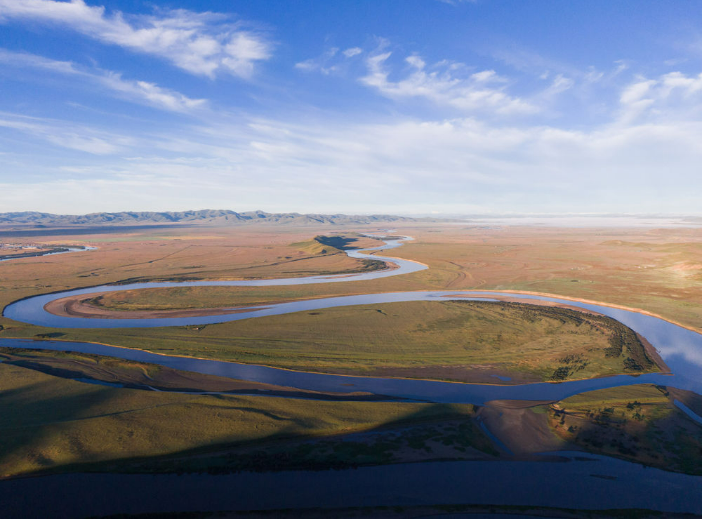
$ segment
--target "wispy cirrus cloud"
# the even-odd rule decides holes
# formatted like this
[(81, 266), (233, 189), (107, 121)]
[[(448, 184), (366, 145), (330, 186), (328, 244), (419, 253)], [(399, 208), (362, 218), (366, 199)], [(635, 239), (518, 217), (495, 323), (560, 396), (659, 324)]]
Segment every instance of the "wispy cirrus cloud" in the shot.
[[(316, 123), (255, 119), (243, 124), (224, 123), (193, 127), (151, 139), (140, 156), (106, 156), (100, 163), (76, 170), (64, 168), (62, 178), (32, 183), (7, 183), (0, 187), (10, 207), (15, 199), (20, 210), (23, 193), (33, 192), (32, 201), (41, 200), (45, 210), (57, 204), (51, 194), (65, 193), (65, 200), (81, 200), (85, 211), (147, 207), (156, 210), (196, 207), (205, 201), (212, 206), (230, 207), (234, 200), (254, 208), (273, 205), (281, 210), (302, 210), (308, 206), (320, 211), (372, 211), (381, 204), (391, 212), (422, 212), (441, 208), (446, 212), (511, 210), (516, 211), (540, 211), (548, 203), (551, 211), (572, 211), (576, 199), (580, 211), (689, 211), (699, 206), (700, 177), (700, 122), (671, 120), (620, 127), (610, 124), (588, 131), (542, 126), (523, 127), (495, 125), (471, 117), (432, 121), (407, 120), (351, 124), (347, 121), (322, 120)], [(143, 200), (134, 199), (136, 186)]]
[(619, 123), (624, 124), (630, 124), (639, 120), (660, 120), (664, 118), (669, 118), (676, 114), (680, 118), (691, 120), (700, 120), (701, 106), (700, 100), (702, 83), (700, 74), (696, 76), (689, 76), (677, 71), (662, 75), (655, 79), (649, 79), (643, 76), (639, 76), (622, 90), (619, 100), (620, 104)]
[(480, 110), (488, 110), (500, 114), (526, 114), (538, 112), (538, 108), (527, 100), (508, 95), (504, 90), (504, 79), (491, 70), (485, 70), (466, 76), (455, 73), (462, 66), (452, 63), (441, 63), (429, 68), (422, 58), (416, 55), (407, 56), (404, 61), (411, 68), (404, 78), (394, 81), (390, 79), (390, 71), (387, 64), (392, 52), (371, 54), (366, 61), (368, 72), (360, 81), (367, 86), (374, 88), (384, 96), (397, 99), (417, 97), (426, 98), (438, 104), (469, 111)]
[(295, 64), (294, 68), (308, 72), (318, 72), (324, 75), (340, 72), (344, 70), (350, 58), (353, 58), (363, 52), (362, 48), (356, 47), (348, 48), (342, 51), (337, 47), (330, 47), (319, 56), (302, 61)]
[(0, 21), (19, 19), (61, 25), (105, 43), (117, 45), (130, 50), (159, 57), (192, 74), (214, 77), (219, 73), (224, 72), (246, 79), (252, 75), (256, 63), (268, 59), (272, 52), (272, 46), (265, 36), (257, 32), (243, 29), (241, 24), (232, 22), (228, 16), (209, 12), (198, 13), (185, 10), (158, 11), (153, 15), (126, 15), (119, 11), (107, 13), (105, 7), (88, 5), (82, 0), (61, 1), (53, 0), (0, 0)]
[(15, 114), (0, 112), (0, 128), (7, 128), (24, 133), (42, 141), (50, 143), (60, 147), (84, 152), (95, 155), (111, 155), (123, 152), (135, 142), (133, 138), (99, 130), (63, 121), (32, 117)]
[(362, 53), (364, 51), (359, 47), (352, 47), (347, 49), (342, 52), (347, 58), (351, 58)]
[(176, 91), (162, 87), (150, 82), (125, 79), (120, 73), (98, 69), (88, 69), (71, 62), (53, 60), (32, 54), (15, 52), (0, 49), (0, 63), (6, 67), (27, 68), (49, 72), (66, 76), (77, 77), (103, 87), (118, 97), (134, 102), (151, 106), (165, 110), (179, 112), (188, 112), (203, 108), (207, 105), (207, 100), (190, 98)]
[(295, 64), (295, 68), (301, 70), (308, 72), (318, 71), (323, 74), (327, 75), (340, 69), (337, 65), (330, 65), (329, 63), (334, 57), (338, 55), (339, 49), (340, 48), (334, 47), (328, 49), (320, 56), (315, 58), (311, 58)]

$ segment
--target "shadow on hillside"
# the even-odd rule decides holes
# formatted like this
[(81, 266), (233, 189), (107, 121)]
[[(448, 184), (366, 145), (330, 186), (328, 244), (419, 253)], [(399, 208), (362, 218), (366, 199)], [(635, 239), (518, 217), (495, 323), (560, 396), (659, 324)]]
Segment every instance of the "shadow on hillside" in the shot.
[[(13, 461), (17, 451), (25, 449), (31, 459), (25, 460), (31, 464), (41, 466), (48, 469), (55, 464), (47, 453), (57, 449), (32, 448), (42, 445), (52, 446), (52, 439), (46, 426), (53, 424), (72, 423), (83, 420), (88, 420), (121, 413), (120, 411), (106, 412), (104, 406), (114, 399), (109, 388), (95, 386), (93, 391), (84, 392), (56, 394), (56, 386), (48, 381), (43, 381), (0, 392), (0, 409), (4, 409), (0, 423), (0, 475), (6, 470), (2, 466)], [(72, 448), (81, 449), (80, 440), (77, 434), (73, 440)]]
[(323, 245), (324, 245), (336, 248), (342, 250), (355, 249), (359, 247), (353, 245), (360, 240), (356, 237), (338, 236), (318, 236), (314, 239)]
[[(224, 443), (182, 451), (172, 455), (119, 460), (108, 467), (111, 471), (128, 471), (223, 474), (239, 472), (269, 472), (293, 470), (339, 470), (404, 461), (403, 457), (416, 455), (420, 458), (440, 460), (465, 458), (472, 459), (491, 459), (499, 456), (499, 451), (481, 429), (475, 415), (461, 412), (451, 404), (432, 404), (422, 410), (366, 430), (318, 436), (300, 431), (300, 427), (313, 429), (319, 425), (318, 418), (290, 416), (283, 412), (273, 417), (270, 411), (265, 412), (267, 417), (291, 424), (270, 435), (255, 440)], [(262, 414), (261, 410), (234, 405), (234, 409)], [(106, 464), (99, 464), (95, 469), (104, 470)], [(455, 453), (448, 456), (449, 448), (455, 449)], [(78, 468), (82, 470), (93, 468), (85, 465)], [(316, 401), (310, 401), (311, 408), (317, 405)], [(434, 452), (439, 446), (440, 452)]]
[[(499, 455), (492, 442), (481, 429), (471, 407), (442, 404), (431, 404), (419, 411), (366, 430), (346, 433), (341, 431), (354, 429), (354, 419), (336, 435), (319, 436), (320, 421), (345, 419), (342, 411), (309, 416), (252, 407), (250, 402), (243, 402), (228, 396), (211, 396), (231, 403), (227, 408), (250, 414), (252, 421), (262, 416), (283, 424), (275, 433), (252, 440), (239, 440), (236, 435), (215, 444), (184, 450), (173, 454), (144, 457), (125, 457), (120, 459), (95, 462), (78, 462), (55, 467), (50, 460), (39, 460), (40, 469), (25, 475), (76, 471), (182, 473), (186, 472), (222, 474), (244, 471), (253, 472), (342, 469), (395, 462), (399, 453), (406, 457), (410, 450), (421, 458), (449, 459), (463, 457), (470, 459), (488, 459)], [(62, 409), (61, 421), (83, 420), (87, 413), (97, 417), (113, 413), (101, 413), (100, 408), (118, 398), (120, 389), (107, 389), (87, 398), (49, 396), (39, 401), (23, 401), (21, 405), (27, 416), (39, 415), (49, 407)], [(0, 463), (12, 458), (13, 451), (52, 441), (42, 431), (42, 427), (28, 427), (25, 434), (15, 435), (11, 444), (0, 451)], [(119, 443), (119, 438), (110, 438), (110, 431), (105, 431), (104, 444)], [(314, 409), (319, 403), (311, 399), (309, 406)], [(3, 394), (11, 400), (18, 394)], [(81, 436), (78, 430), (70, 436)], [(438, 447), (440, 451), (438, 455), (433, 454)]]

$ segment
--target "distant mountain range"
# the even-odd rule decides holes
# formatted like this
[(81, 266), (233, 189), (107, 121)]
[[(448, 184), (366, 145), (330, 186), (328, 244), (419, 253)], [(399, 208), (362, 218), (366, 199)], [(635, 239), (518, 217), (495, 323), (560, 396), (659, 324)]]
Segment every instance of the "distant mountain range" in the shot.
[(0, 213), (0, 226), (33, 226), (37, 227), (50, 226), (101, 225), (136, 225), (183, 223), (205, 223), (221, 225), (262, 224), (312, 225), (319, 224), (339, 225), (344, 224), (366, 224), (429, 221), (440, 221), (436, 219), (424, 218), (416, 218), (388, 215), (303, 214), (295, 213), (269, 213), (261, 211), (237, 212), (229, 210), (200, 210), (196, 211), (168, 212), (140, 212), (94, 213), (83, 215), (60, 215), (37, 212), (18, 212)]

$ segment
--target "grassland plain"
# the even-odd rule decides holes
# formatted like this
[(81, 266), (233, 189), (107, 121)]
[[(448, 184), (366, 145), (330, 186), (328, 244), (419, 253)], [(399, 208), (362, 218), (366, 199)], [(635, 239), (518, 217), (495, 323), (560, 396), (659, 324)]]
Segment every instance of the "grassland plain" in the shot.
[[(700, 331), (701, 325), (701, 238), (699, 229), (575, 229), (512, 227), (491, 228), (451, 224), (397, 224), (397, 233), (416, 237), (396, 253), (401, 257), (426, 263), (430, 269), (408, 275), (370, 281), (294, 287), (218, 289), (210, 294), (198, 289), (184, 290), (182, 300), (204, 308), (251, 302), (255, 303), (309, 297), (433, 289), (489, 290), (521, 290), (589, 300), (643, 310)], [(136, 230), (94, 235), (52, 235), (41, 241), (41, 236), (30, 236), (27, 241), (97, 245), (101, 249), (85, 254), (49, 256), (4, 262), (0, 271), (0, 306), (30, 295), (135, 279), (229, 279), (289, 277), (349, 271), (365, 267), (339, 252), (319, 254), (320, 250), (306, 250), (315, 235), (330, 234), (330, 226), (286, 227), (178, 227)], [(379, 232), (378, 227), (333, 227), (335, 231)], [(131, 294), (130, 304), (139, 305), (145, 291)], [(350, 245), (373, 246), (379, 242), (364, 238)], [(0, 325), (12, 325), (6, 319)]]
[(574, 396), (549, 406), (548, 414), (550, 427), (563, 439), (586, 450), (635, 461), (650, 466), (697, 475), (701, 475), (701, 426), (688, 417), (673, 404), (673, 398), (668, 389), (662, 386), (638, 385), (589, 392)]
[[(414, 459), (403, 451), (410, 448), (425, 458), (433, 458), (432, 449), (425, 444), (431, 435), (439, 433), (438, 426), (452, 442), (455, 458), (488, 458), (497, 452), (475, 422), (475, 407), (471, 405), (447, 405), (399, 402), (334, 402), (249, 396), (197, 395), (99, 386), (57, 377), (20, 366), (1, 363), (0, 368), (0, 429), (3, 440), (0, 444), (0, 477), (50, 472), (132, 470), (156, 471), (189, 470), (238, 470), (246, 468), (272, 469), (295, 463), (303, 466), (376, 463)], [(385, 437), (383, 441), (361, 439), (349, 448), (332, 441), (332, 436), (374, 431), (381, 434), (393, 428), (405, 431), (402, 438)], [(324, 439), (331, 441), (319, 450), (307, 441)], [(448, 450), (437, 445), (438, 457), (446, 456)]]
[[(120, 329), (98, 330), (100, 342), (162, 353), (234, 361), (300, 370), (332, 373), (451, 380), (465, 382), (501, 383), (494, 375), (511, 376), (510, 383), (571, 380), (625, 373), (641, 373), (659, 370), (634, 332), (612, 319), (563, 308), (509, 303), (460, 301), (412, 302), (333, 308), (210, 325), (143, 329)], [(64, 329), (45, 332), (39, 336), (63, 340), (95, 340), (96, 330)], [(13, 333), (29, 332), (28, 337), (34, 330), (19, 330)]]

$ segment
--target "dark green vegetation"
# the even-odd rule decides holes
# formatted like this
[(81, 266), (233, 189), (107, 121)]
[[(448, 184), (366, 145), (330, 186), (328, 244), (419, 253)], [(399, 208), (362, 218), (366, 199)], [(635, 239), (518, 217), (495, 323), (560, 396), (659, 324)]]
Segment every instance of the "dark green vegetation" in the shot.
[(623, 458), (659, 468), (691, 474), (701, 474), (701, 426), (687, 416), (673, 404), (673, 399), (667, 388), (661, 386), (637, 385), (588, 392), (567, 399), (551, 406), (549, 413), (550, 425), (562, 438), (589, 451)]
[[(0, 477), (62, 471), (239, 470), (243, 468), (264, 470), (293, 466), (346, 466), (382, 462), (445, 457), (450, 451), (455, 458), (486, 456), (493, 452), (490, 442), (475, 425), (475, 406), (388, 402), (336, 402), (248, 396), (214, 395), (195, 395), (100, 386), (59, 378), (19, 366), (0, 363), (0, 432)], [(340, 435), (378, 431), (378, 440), (357, 439), (348, 444)], [(328, 437), (324, 452), (306, 446), (306, 441)], [(399, 430), (393, 438), (382, 431)], [(439, 442), (430, 442), (438, 434)], [(442, 438), (451, 444), (445, 447)], [(300, 456), (306, 450), (310, 456)]]

